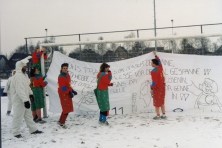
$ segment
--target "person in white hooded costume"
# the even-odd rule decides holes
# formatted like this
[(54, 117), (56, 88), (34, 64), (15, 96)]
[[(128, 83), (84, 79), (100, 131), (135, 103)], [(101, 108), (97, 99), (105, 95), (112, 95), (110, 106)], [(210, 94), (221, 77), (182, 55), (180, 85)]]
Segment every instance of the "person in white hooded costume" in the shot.
[(33, 134), (39, 134), (43, 132), (38, 130), (37, 130), (36, 126), (33, 120), (32, 119), (32, 114), (30, 108), (30, 101), (29, 103), (30, 97), (33, 97), (31, 89), (29, 85), (30, 82), (28, 77), (26, 74), (26, 65), (31, 57), (32, 56), (28, 56), (28, 57), (16, 63), (16, 73), (12, 78), (11, 82), (11, 86), (10, 93), (12, 97), (13, 110), (14, 114), (13, 119), (13, 135), (17, 138), (22, 138), (21, 134), (20, 127), (22, 123), (23, 117), (25, 121), (30, 133)]
[(4, 89), (3, 94), (4, 92), (3, 96), (6, 96), (7, 93), (8, 99), (8, 103), (6, 116), (7, 114), (9, 116), (11, 112), (12, 108), (12, 101), (10, 93), (10, 88), (11, 80), (14, 75), (16, 71), (14, 69), (12, 72), (12, 76), (10, 77), (9, 78)]

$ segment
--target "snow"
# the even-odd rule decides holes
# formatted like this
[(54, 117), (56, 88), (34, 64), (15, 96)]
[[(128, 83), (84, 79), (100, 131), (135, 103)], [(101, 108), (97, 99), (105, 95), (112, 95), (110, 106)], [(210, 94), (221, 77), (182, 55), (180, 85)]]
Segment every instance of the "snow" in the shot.
[[(167, 120), (154, 120), (152, 119), (155, 113), (129, 114), (125, 115), (110, 115), (108, 121), (111, 126), (107, 126), (98, 124), (98, 115), (77, 115), (72, 113), (68, 116), (66, 124), (69, 128), (67, 129), (60, 128), (56, 123), (59, 118), (60, 114), (55, 114), (48, 112), (49, 117), (44, 119), (48, 122), (44, 124), (36, 124), (39, 130), (43, 130), (44, 134), (33, 135), (29, 134), (28, 129), (23, 121), (21, 128), (23, 138), (19, 139), (13, 137), (12, 130), (12, 116), (6, 116), (7, 106), (7, 97), (2, 97), (1, 103), (2, 147), (13, 148), (40, 148), (44, 147), (51, 148), (122, 148), (188, 148), (222, 148), (222, 113), (212, 112), (207, 113), (196, 110), (180, 112), (167, 112)], [(49, 104), (47, 97), (47, 104)]]
[(5, 79), (1, 79), (1, 88), (4, 88), (6, 86), (7, 80)]

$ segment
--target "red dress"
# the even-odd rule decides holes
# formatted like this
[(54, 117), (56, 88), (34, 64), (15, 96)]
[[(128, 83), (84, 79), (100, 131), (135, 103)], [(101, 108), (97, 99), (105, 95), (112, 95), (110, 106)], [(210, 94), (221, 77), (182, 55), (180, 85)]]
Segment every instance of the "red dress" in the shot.
[(100, 90), (105, 90), (109, 87), (107, 86), (111, 86), (110, 82), (112, 78), (112, 73), (110, 72), (109, 71), (107, 75), (105, 72), (99, 72), (97, 75), (97, 79), (99, 79), (100, 75), (102, 76), (99, 84), (98, 87)]
[(165, 91), (165, 80), (163, 70), (163, 68), (159, 58), (158, 57), (157, 55), (156, 58), (159, 62), (159, 66), (154, 68), (151, 72), (152, 82), (151, 89), (153, 89), (153, 105), (156, 107), (162, 107), (160, 106), (164, 105)]
[[(37, 64), (39, 61), (40, 63), (40, 59), (43, 53), (44, 52), (33, 52), (32, 54), (32, 58), (33, 64)], [(44, 60), (48, 59), (47, 58), (47, 56), (45, 53), (44, 55)]]
[(58, 92), (60, 99), (61, 104), (63, 112), (63, 113), (67, 113), (72, 112), (74, 111), (72, 98), (69, 96), (69, 92), (72, 91), (71, 82), (71, 81), (70, 77), (68, 73), (61, 73), (58, 78)]

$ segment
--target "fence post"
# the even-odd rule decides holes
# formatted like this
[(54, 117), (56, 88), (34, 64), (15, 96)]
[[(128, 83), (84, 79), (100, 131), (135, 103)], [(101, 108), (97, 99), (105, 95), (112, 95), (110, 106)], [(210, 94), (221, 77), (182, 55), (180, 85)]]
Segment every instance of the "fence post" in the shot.
[[(47, 109), (46, 94), (46, 89), (44, 86), (43, 91), (44, 101), (45, 107), (43, 109), (43, 118), (48, 118)], [(45, 68), (44, 54), (42, 54), (40, 59), (41, 69), (41, 73), (43, 77), (46, 75)], [(42, 47), (40, 44), (40, 49), (42, 49)]]
[[(80, 51), (80, 61), (81, 59), (81, 45), (79, 45)], [(79, 41), (81, 41), (81, 35), (79, 33)]]
[(137, 30), (137, 38), (139, 38), (139, 30)]
[[(201, 48), (202, 54), (200, 55), (204, 55), (203, 42), (203, 38), (201, 38), (201, 46), (202, 50)], [(200, 28), (201, 26), (201, 34), (203, 34), (203, 26), (201, 24)]]
[[(27, 38), (25, 38), (25, 43), (26, 41), (25, 46), (26, 54), (29, 54), (28, 51)], [(30, 72), (30, 65), (31, 67), (30, 61), (27, 65), (28, 71), (28, 76)]]

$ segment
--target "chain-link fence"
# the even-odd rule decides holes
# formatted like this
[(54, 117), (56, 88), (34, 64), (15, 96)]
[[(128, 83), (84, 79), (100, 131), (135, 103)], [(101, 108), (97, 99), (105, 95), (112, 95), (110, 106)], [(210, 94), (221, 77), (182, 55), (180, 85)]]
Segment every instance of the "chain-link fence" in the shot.
[[(96, 63), (117, 61), (126, 59), (131, 58), (145, 54), (155, 50), (155, 41), (142, 41), (140, 42), (103, 43), (99, 44), (76, 45), (72, 46), (56, 46), (50, 47), (55, 51), (59, 51), (67, 55), (72, 58), (83, 61), (88, 62), (94, 62)], [(31, 37), (25, 38), (27, 51), (30, 53), (29, 47), (37, 46), (41, 43), (69, 43), (89, 41), (102, 41), (117, 40), (133, 38), (150, 38), (154, 37), (154, 28), (147, 29), (128, 30), (105, 32), (87, 33), (77, 34), (59, 35), (51, 36), (35, 37)], [(179, 39), (165, 40), (159, 40), (156, 42), (158, 52), (163, 52), (183, 54), (213, 55), (222, 55), (222, 36), (216, 37), (194, 38)], [(222, 23), (215, 24), (208, 24), (196, 25), (182, 26), (168, 27), (156, 28), (157, 36), (165, 37), (174, 36), (187, 36), (194, 35), (209, 34), (222, 33)], [(46, 64), (46, 69), (50, 66), (50, 58)]]
[[(90, 44), (85, 45), (65, 46), (55, 46), (51, 47), (53, 51), (59, 51), (64, 54), (72, 58), (83, 61), (96, 63), (117, 61), (126, 59), (142, 55), (150, 52), (155, 49), (155, 41), (147, 41), (135, 42), (130, 42), (112, 43)], [(154, 37), (154, 28), (150, 28), (149, 29), (145, 29), (127, 30), (106, 32), (86, 33), (77, 34), (59, 35), (54, 35), (38, 37), (29, 37), (25, 38), (25, 42), (26, 54), (30, 54), (34, 51), (35, 47), (42, 43), (69, 43), (89, 41), (98, 41), (117, 40), (133, 38), (150, 38)], [(183, 54), (215, 55), (222, 55), (222, 36), (216, 37), (194, 38), (164, 40), (160, 40), (156, 41), (157, 49), (158, 52), (163, 52)], [(208, 34), (222, 33), (222, 23), (218, 23), (216, 24), (208, 24), (196, 25), (182, 26), (168, 27), (156, 28), (157, 37), (184, 36)], [(46, 61), (46, 69), (50, 66), (51, 59)], [(49, 49), (47, 46), (47, 50), (49, 53)], [(11, 71), (10, 67), (8, 71), (10, 71)], [(1, 69), (1, 75), (3, 74)], [(8, 77), (10, 73), (8, 72)], [(29, 69), (31, 65), (30, 63)]]

